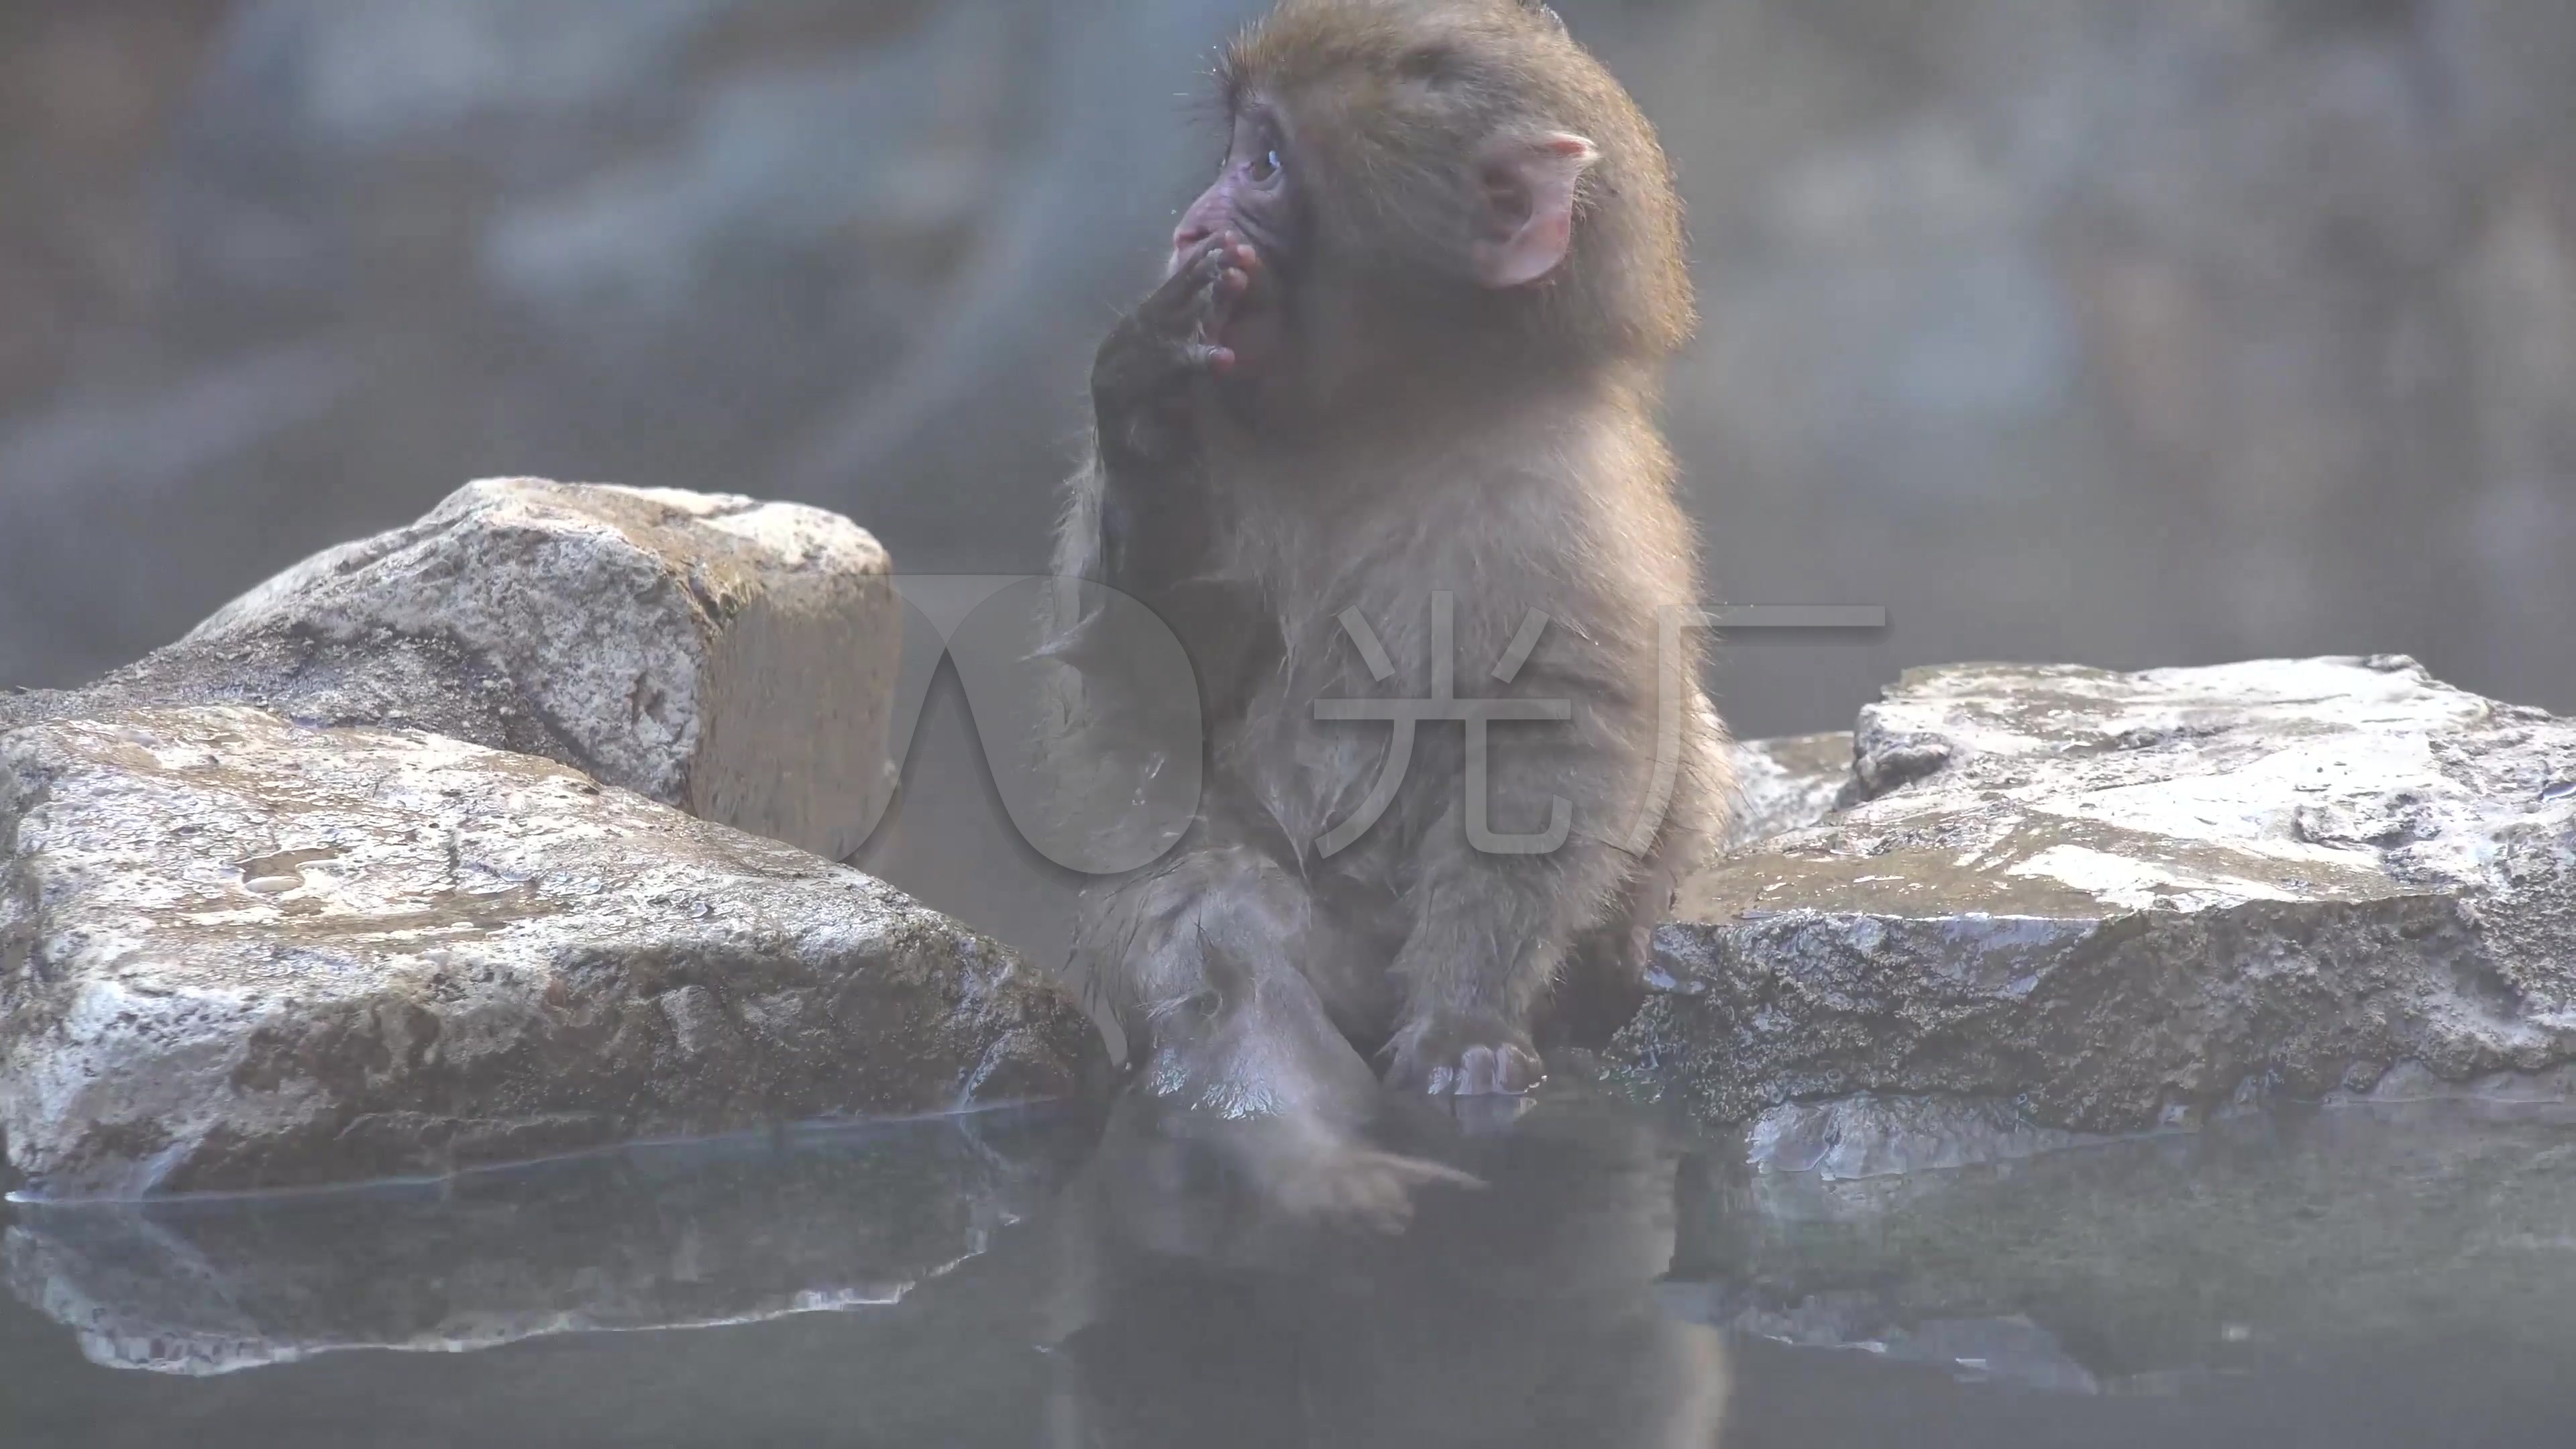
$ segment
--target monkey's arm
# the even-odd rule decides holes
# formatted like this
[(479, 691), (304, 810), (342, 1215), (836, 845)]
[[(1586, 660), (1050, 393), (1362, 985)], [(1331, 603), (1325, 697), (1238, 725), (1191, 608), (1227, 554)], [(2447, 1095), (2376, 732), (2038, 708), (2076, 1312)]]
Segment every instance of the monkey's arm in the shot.
[[(1658, 915), (1666, 902), (1639, 898), (1670, 877), (1672, 854), (1691, 849), (1705, 812), (1706, 778), (1696, 720), (1679, 742), (1678, 780), (1657, 846), (1636, 854), (1629, 839), (1656, 775), (1654, 705), (1633, 688), (1634, 670), (1564, 675), (1536, 669), (1523, 678), (1537, 696), (1576, 700), (1575, 720), (1493, 730), (1480, 812), (1468, 796), (1476, 786), (1445, 770), (1439, 777), (1456, 792), (1424, 830), (1411, 861), (1413, 920), (1392, 969), (1406, 997), (1386, 1080), (1402, 1088), (1461, 1095), (1525, 1091), (1541, 1074), (1529, 1023), (1560, 979), (1577, 940), (1609, 930), (1629, 935), (1632, 917)], [(1552, 849), (1472, 837), (1475, 814), (1484, 815), (1488, 832), (1546, 832), (1557, 799), (1569, 804), (1572, 827)]]
[[(1196, 421), (1211, 380), (1231, 367), (1234, 354), (1212, 342), (1232, 308), (1257, 295), (1267, 276), (1252, 250), (1230, 236), (1209, 238), (1108, 335), (1096, 356), (1091, 382), (1095, 417), (1093, 456), (1069, 484), (1069, 506), (1059, 532), (1055, 571), (1059, 579), (1085, 579), (1137, 600), (1169, 629), (1197, 673), (1208, 718), (1218, 717), (1265, 641), (1276, 636), (1243, 588), (1214, 575), (1210, 565), (1217, 546), (1216, 510), (1201, 454)], [(1100, 610), (1059, 605), (1048, 652), (1084, 673), (1097, 707), (1112, 713), (1170, 693), (1170, 679), (1139, 675), (1137, 640), (1122, 637)]]
[(1231, 370), (1235, 354), (1214, 341), (1231, 309), (1252, 291), (1261, 269), (1254, 254), (1233, 237), (1211, 237), (1181, 261), (1169, 278), (1112, 329), (1096, 356), (1092, 376), (1096, 451), (1094, 464), (1075, 485), (1086, 491), (1096, 580), (1144, 600), (1203, 573), (1213, 542), (1212, 511), (1200, 464), (1197, 416), (1205, 381)]
[(1493, 857), (1469, 848), (1459, 811), (1442, 816), (1416, 863), (1417, 915), (1392, 968), (1406, 995), (1402, 1021), (1391, 1043), (1386, 1081), (1397, 1088), (1469, 1096), (1527, 1091), (1543, 1074), (1529, 1028), (1532, 1016), (1558, 980), (1576, 936), (1597, 924), (1638, 868), (1636, 859), (1603, 842), (1577, 837), (1548, 857)]

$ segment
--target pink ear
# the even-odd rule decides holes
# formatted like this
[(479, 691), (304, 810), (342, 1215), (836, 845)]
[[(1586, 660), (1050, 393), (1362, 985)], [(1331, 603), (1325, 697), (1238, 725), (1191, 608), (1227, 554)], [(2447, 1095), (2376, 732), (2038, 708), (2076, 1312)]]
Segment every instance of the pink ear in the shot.
[(1544, 279), (1562, 264), (1571, 247), (1576, 190), (1584, 172), (1599, 159), (1598, 149), (1589, 139), (1568, 133), (1551, 133), (1534, 139), (1507, 143), (1487, 159), (1481, 171), (1491, 209), (1488, 232), (1473, 245), (1473, 262), (1478, 280), (1486, 287), (1498, 289), (1521, 287)]

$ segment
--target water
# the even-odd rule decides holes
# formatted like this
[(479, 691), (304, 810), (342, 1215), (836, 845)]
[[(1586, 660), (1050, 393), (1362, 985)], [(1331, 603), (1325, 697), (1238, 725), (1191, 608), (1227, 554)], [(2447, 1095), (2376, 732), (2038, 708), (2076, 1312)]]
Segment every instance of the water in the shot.
[(1396, 1123), (1399, 1138), (1485, 1178), (1483, 1191), (1431, 1190), (1402, 1237), (1353, 1236), (1274, 1223), (1213, 1165), (1140, 1125), (1031, 1114), (611, 1153), (425, 1188), (157, 1206), (14, 1208), (0, 1255), (0, 1444), (15, 1446), (985, 1446), (2097, 1446), (2553, 1446), (2576, 1441), (2576, 1136), (2564, 1111), (2449, 1104), (2297, 1109), (1987, 1167), (1851, 1182), (1745, 1170), (1742, 1150), (1578, 1088), (1554, 1085), (1519, 1123), (1472, 1137), (1428, 1117)]

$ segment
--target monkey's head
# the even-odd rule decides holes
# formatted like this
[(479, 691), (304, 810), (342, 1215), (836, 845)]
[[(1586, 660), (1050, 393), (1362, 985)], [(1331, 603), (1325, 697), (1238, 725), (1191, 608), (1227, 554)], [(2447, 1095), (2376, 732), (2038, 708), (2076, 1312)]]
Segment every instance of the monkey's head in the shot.
[(1175, 233), (1175, 260), (1207, 237), (1232, 230), (1258, 249), (1273, 277), (1225, 327), (1250, 379), (1290, 372), (1329, 393), (1458, 371), (1542, 375), (1663, 359), (1686, 341), (1695, 322), (1678, 201), (1668, 163), (1650, 126), (1621, 85), (1570, 37), (1552, 11), (1529, 0), (1286, 0), (1227, 49), (1218, 72), (1231, 140), (1217, 180), (1187, 211)]

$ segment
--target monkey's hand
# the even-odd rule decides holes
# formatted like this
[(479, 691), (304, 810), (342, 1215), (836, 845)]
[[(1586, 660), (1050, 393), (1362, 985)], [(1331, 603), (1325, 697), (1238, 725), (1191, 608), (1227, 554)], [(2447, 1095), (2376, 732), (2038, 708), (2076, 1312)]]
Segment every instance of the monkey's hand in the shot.
[(1482, 1189), (1483, 1180), (1436, 1162), (1369, 1149), (1347, 1134), (1310, 1120), (1287, 1118), (1260, 1124), (1261, 1129), (1238, 1140), (1244, 1163), (1267, 1204), (1292, 1219), (1386, 1234), (1401, 1233), (1412, 1219), (1415, 1193), (1431, 1185)]
[(1238, 353), (1218, 340), (1239, 300), (1253, 294), (1260, 261), (1249, 246), (1230, 234), (1210, 238), (1188, 254), (1154, 292), (1113, 328), (1096, 355), (1091, 379), (1095, 414), (1104, 460), (1115, 466), (1174, 462), (1186, 455), (1191, 439), (1193, 385), (1199, 378), (1227, 376), (1237, 364)]
[(1413, 1022), (1398, 1033), (1389, 1048), (1393, 1058), (1385, 1081), (1394, 1088), (1440, 1096), (1475, 1097), (1524, 1094), (1544, 1080), (1542, 1061), (1526, 1033), (1497, 1019), (1443, 1015)]

